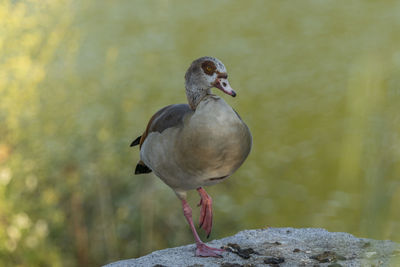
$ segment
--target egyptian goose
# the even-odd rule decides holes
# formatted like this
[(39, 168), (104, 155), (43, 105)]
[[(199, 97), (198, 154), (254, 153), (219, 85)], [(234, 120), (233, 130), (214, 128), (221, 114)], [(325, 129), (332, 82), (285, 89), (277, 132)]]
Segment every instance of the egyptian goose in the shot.
[(218, 59), (211, 57), (203, 57), (193, 61), (187, 71), (185, 77), (185, 85), (188, 104), (176, 104), (167, 106), (161, 109), (152, 116), (143, 135), (132, 141), (131, 146), (140, 145), (140, 159), (135, 170), (135, 174), (148, 173), (152, 171), (165, 183), (173, 189), (182, 203), (184, 215), (190, 226), (196, 241), (196, 256), (209, 257), (221, 257), (222, 249), (213, 248), (206, 245), (201, 241), (195, 229), (192, 218), (192, 211), (186, 200), (187, 191), (196, 189), (201, 197), (200, 204), (200, 227), (206, 231), (208, 238), (212, 228), (212, 199), (202, 187), (219, 183), (226, 179), (236, 171), (244, 161), (250, 152), (252, 144), (252, 137), (248, 127), (234, 110), (220, 97), (211, 93), (211, 88), (216, 87), (232, 97), (236, 96), (227, 79), (228, 75), (224, 64)]

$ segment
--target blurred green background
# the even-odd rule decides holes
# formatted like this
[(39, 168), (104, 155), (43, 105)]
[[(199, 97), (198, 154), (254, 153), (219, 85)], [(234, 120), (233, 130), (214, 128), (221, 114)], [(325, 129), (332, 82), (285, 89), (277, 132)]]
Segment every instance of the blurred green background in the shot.
[[(130, 142), (142, 133), (150, 116), (164, 105), (186, 102), (183, 76), (192, 60), (207, 55), (222, 59), (228, 70), (231, 84), (238, 94), (236, 98), (223, 96), (239, 113), (252, 131), (254, 140), (253, 150), (244, 165), (228, 181), (206, 189), (214, 199), (215, 217), (212, 238), (221, 238), (241, 230), (268, 227), (321, 227), (333, 231), (345, 231), (363, 237), (400, 241), (400, 166), (400, 2), (392, 1), (151, 1), (40, 0), (20, 1), (2, 0), (0, 7), (0, 266), (96, 266), (120, 259), (140, 256), (157, 249), (193, 243), (193, 238), (181, 210), (181, 204), (172, 191), (153, 175), (134, 176), (133, 171), (139, 156), (138, 149), (129, 147)], [(195, 191), (189, 195), (197, 225), (199, 210), (195, 206), (199, 198)]]

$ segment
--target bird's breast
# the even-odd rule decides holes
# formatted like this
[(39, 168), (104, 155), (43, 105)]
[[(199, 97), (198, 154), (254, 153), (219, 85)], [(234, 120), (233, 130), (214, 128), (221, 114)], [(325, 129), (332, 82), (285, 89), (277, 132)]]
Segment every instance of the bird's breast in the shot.
[(216, 97), (201, 102), (196, 111), (186, 122), (185, 126), (180, 133), (181, 137), (177, 139), (178, 155), (178, 161), (195, 176), (199, 175), (212, 179), (231, 175), (243, 162), (249, 153), (251, 148), (251, 135), (249, 130), (245, 123), (241, 120), (233, 109), (224, 101), (220, 98)]

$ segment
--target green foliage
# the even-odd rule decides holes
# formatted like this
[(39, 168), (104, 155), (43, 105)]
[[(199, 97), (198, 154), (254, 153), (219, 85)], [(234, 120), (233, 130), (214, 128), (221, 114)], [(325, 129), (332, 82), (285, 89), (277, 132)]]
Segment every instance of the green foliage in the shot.
[[(400, 63), (399, 4), (371, 1), (342, 3), (331, 1), (276, 2), (272, 1), (231, 2), (225, 1), (74, 1), (4, 0), (0, 6), (0, 266), (98, 266), (114, 260), (140, 256), (153, 250), (193, 242), (182, 213), (180, 204), (171, 190), (153, 175), (133, 176), (133, 169), (139, 157), (137, 149), (129, 148), (130, 142), (142, 133), (150, 116), (158, 109), (168, 104), (185, 102), (183, 75), (190, 62), (197, 57), (207, 55), (219, 57), (228, 68), (231, 84), (239, 95), (235, 99), (224, 96), (248, 124), (253, 134), (254, 146), (250, 156), (240, 170), (224, 183), (207, 189), (214, 199), (215, 210), (213, 238), (219, 238), (243, 229), (271, 226), (323, 227), (333, 231), (345, 231), (362, 236), (400, 241), (400, 216), (396, 204), (400, 202), (400, 112)], [(192, 192), (190, 201), (193, 208), (199, 196)]]

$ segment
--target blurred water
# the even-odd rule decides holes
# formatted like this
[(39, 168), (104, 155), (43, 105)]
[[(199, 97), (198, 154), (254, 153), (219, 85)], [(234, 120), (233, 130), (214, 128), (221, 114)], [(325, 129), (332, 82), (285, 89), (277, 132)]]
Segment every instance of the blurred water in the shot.
[[(235, 98), (223, 97), (236, 109), (252, 131), (254, 140), (253, 150), (244, 165), (226, 182), (206, 189), (214, 199), (215, 217), (212, 238), (219, 238), (244, 229), (272, 226), (321, 227), (333, 231), (346, 231), (359, 236), (400, 241), (400, 216), (396, 205), (400, 200), (400, 126), (399, 102), (400, 98), (400, 4), (396, 2), (280, 1), (233, 2), (229, 1), (47, 1), (4, 1), (0, 6), (1, 27), (0, 118), (0, 226), (0, 262), (7, 265), (96, 266), (116, 259), (140, 256), (153, 250), (193, 242), (178, 200), (172, 191), (153, 175), (133, 176), (133, 170), (139, 155), (138, 150), (129, 148), (130, 142), (142, 133), (151, 115), (166, 104), (186, 102), (182, 77), (192, 60), (205, 55), (214, 56), (222, 60), (228, 69), (231, 84), (239, 96)], [(189, 195), (193, 208), (199, 199), (196, 192)]]

